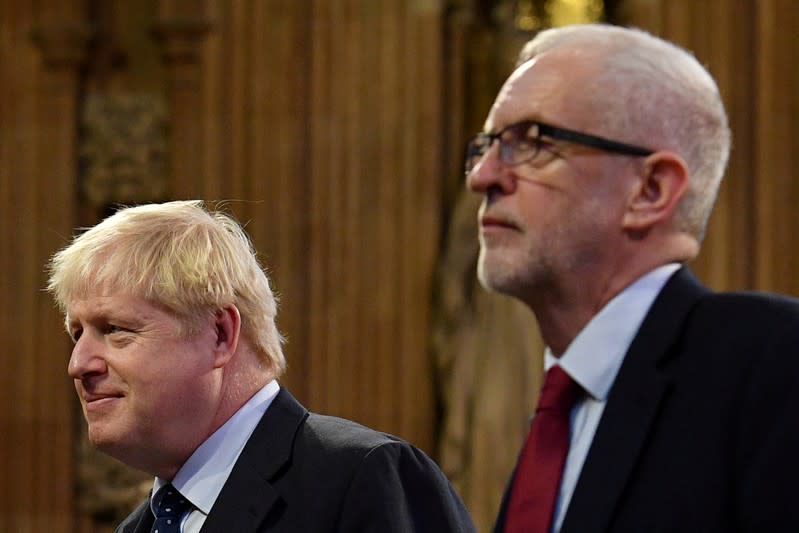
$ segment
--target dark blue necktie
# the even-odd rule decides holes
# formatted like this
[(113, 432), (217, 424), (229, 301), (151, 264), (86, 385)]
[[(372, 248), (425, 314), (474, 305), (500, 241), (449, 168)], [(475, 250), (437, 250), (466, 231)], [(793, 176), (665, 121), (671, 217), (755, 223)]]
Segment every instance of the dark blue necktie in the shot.
[(155, 520), (150, 533), (180, 533), (180, 524), (181, 520), (186, 513), (192, 509), (192, 504), (182, 495), (175, 488), (172, 484), (167, 484), (160, 488), (153, 499), (153, 508), (155, 516)]

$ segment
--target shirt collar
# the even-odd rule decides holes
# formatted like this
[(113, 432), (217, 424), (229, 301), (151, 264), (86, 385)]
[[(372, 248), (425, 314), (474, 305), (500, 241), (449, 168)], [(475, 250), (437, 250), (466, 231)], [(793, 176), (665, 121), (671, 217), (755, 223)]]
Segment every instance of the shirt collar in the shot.
[(603, 307), (580, 332), (560, 358), (556, 358), (548, 346), (545, 352), (545, 371), (558, 363), (590, 396), (599, 401), (605, 401), (629, 347), (649, 309), (664, 285), (673, 273), (682, 266), (677, 263), (669, 263), (651, 271), (627, 287)]
[[(172, 482), (176, 489), (198, 509), (207, 515), (223, 487), (244, 446), (265, 412), (279, 391), (278, 381), (272, 380), (261, 389), (196, 449), (176, 474)], [(155, 477), (152, 495), (156, 494), (159, 488), (170, 481)]]

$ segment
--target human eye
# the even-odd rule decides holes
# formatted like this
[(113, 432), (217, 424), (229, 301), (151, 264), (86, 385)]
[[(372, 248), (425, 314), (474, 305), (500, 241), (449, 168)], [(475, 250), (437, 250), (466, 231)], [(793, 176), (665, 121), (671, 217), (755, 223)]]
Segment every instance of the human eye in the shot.
[(493, 141), (492, 135), (484, 132), (480, 132), (468, 143), (466, 152), (465, 167), (465, 171), (467, 175), (471, 172), (474, 167), (478, 164), (490, 147)]
[(104, 335), (109, 336), (120, 336), (130, 332), (130, 329), (119, 324), (114, 322), (108, 322), (102, 324), (99, 328), (100, 332)]
[(527, 123), (522, 123), (506, 129), (501, 138), (501, 142), (503, 150), (503, 159), (506, 163), (513, 164), (518, 164), (530, 161), (537, 156), (541, 149), (547, 147), (547, 143), (540, 138), (537, 128), (531, 127)]
[(546, 147), (548, 144), (546, 141), (541, 139), (540, 137), (525, 136), (515, 139), (514, 142), (515, 146), (517, 150), (528, 152), (538, 152), (542, 148)]
[(491, 134), (481, 132), (474, 138), (471, 144), (472, 156), (482, 157), (488, 150), (493, 141)]
[(555, 143), (548, 139), (540, 137), (536, 137), (533, 141), (535, 144), (535, 150), (537, 155), (546, 152), (552, 154), (557, 154), (557, 147)]
[(104, 329), (104, 333), (108, 335), (111, 335), (121, 333), (127, 331), (126, 329), (120, 326), (113, 324), (107, 324)]
[(68, 333), (73, 343), (77, 343), (82, 334), (82, 328), (78, 327), (71, 327), (68, 329)]
[(109, 343), (114, 346), (119, 347), (124, 347), (131, 343), (135, 338), (135, 331), (129, 327), (122, 326), (114, 323), (107, 323), (103, 329), (103, 333)]

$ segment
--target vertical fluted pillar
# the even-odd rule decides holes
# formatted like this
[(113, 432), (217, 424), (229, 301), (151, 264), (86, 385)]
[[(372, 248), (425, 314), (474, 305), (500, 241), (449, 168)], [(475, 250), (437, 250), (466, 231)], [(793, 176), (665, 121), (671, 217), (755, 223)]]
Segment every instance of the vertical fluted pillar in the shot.
[(797, 175), (799, 140), (797, 133), (799, 126), (799, 74), (796, 68), (799, 45), (794, 37), (799, 30), (799, 5), (789, 0), (765, 0), (756, 3), (756, 15), (749, 18), (755, 26), (756, 38), (752, 40), (752, 47), (756, 55), (754, 74), (757, 95), (749, 102), (755, 121), (752, 129), (751, 144), (754, 156), (751, 189), (756, 202), (755, 211), (754, 238), (757, 245), (754, 251), (755, 287), (764, 289), (782, 291), (799, 296), (799, 216), (796, 211), (799, 200), (799, 182)]
[(70, 350), (67, 336), (62, 332), (62, 319), (43, 289), (47, 278), (43, 268), (50, 254), (63, 245), (74, 224), (77, 172), (76, 131), (80, 73), (91, 32), (85, 19), (86, 9), (82, 1), (26, 3), (0, 1), (0, 17), (4, 29), (0, 50), (3, 85), (0, 89), (0, 145), (4, 150), (0, 158), (0, 200), (3, 206), (3, 281), (0, 298), (3, 302), (2, 337), (7, 341), (0, 362), (0, 390), (4, 391), (0, 420), (0, 530), (20, 532), (69, 532), (73, 525), (73, 456), (75, 405), (66, 399), (75, 396), (65, 369)]
[(204, 84), (199, 113), (206, 118), (201, 130), (212, 150), (194, 152), (214, 189), (204, 191), (212, 199), (231, 198), (230, 208), (244, 220), (282, 298), (278, 323), (288, 338), (286, 348), (289, 370), (283, 380), (310, 408), (350, 418), (398, 434), (432, 452), (434, 413), (432, 365), (429, 350), (430, 292), (438, 242), (443, 147), (441, 26), (443, 3), (439, 0), (300, 0), (275, 0), (267, 2), (209, 3), (207, 15), (213, 26), (203, 51)]
[(156, 30), (161, 46), (169, 77), (169, 98), (171, 121), (169, 162), (171, 178), (171, 196), (175, 198), (191, 198), (203, 196), (201, 158), (204, 151), (202, 128), (204, 120), (202, 102), (203, 71), (201, 62), (203, 45), (211, 25), (203, 14), (203, 1), (176, 1), (159, 2), (159, 20)]

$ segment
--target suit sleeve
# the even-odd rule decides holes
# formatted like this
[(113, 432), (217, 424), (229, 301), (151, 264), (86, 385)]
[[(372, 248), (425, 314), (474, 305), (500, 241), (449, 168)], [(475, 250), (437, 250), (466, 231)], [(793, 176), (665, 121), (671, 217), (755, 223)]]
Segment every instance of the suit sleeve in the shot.
[(382, 443), (368, 452), (358, 467), (345, 495), (341, 521), (338, 530), (342, 532), (356, 531), (361, 532), (400, 533), (423, 532), (437, 533), (458, 532), (468, 533), (476, 531), (462, 502), (444, 475), (431, 459), (419, 450), (403, 442)]
[(796, 485), (799, 478), (799, 324), (794, 320), (789, 326), (774, 336), (770, 347), (765, 347), (759, 356), (744, 396), (740, 413), (739, 444), (737, 458), (740, 472), (738, 502), (740, 513), (741, 531), (751, 532), (774, 531), (799, 531), (799, 506), (796, 500)]

